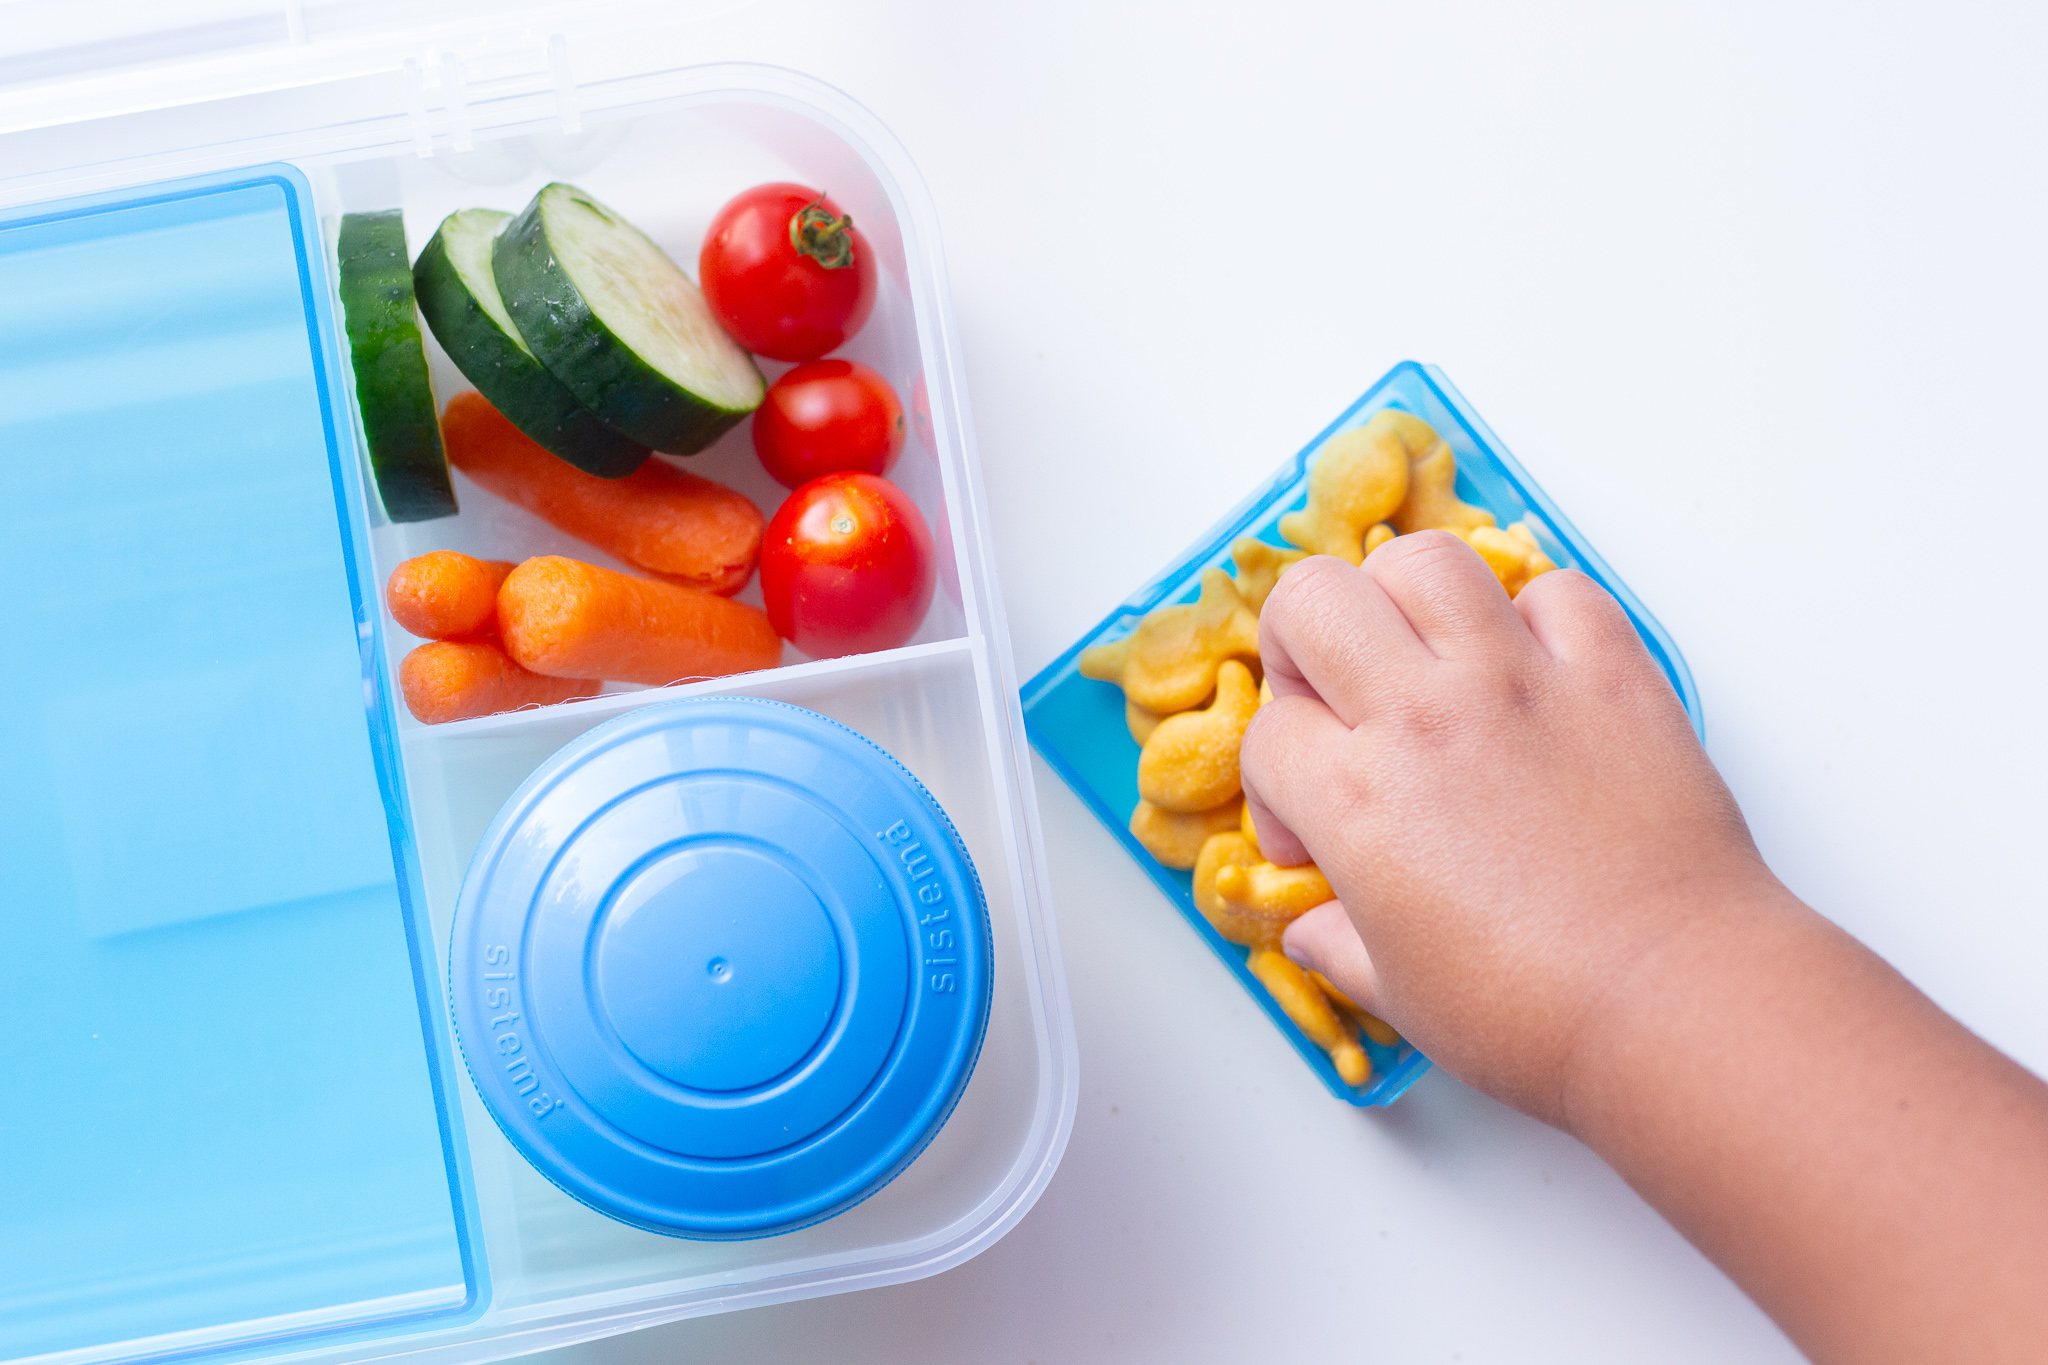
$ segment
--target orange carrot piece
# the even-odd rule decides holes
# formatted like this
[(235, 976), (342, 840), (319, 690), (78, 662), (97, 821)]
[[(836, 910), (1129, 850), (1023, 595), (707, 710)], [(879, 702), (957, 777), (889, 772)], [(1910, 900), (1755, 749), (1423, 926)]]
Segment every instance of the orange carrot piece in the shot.
[(723, 485), (652, 458), (624, 479), (605, 479), (581, 471), (529, 439), (484, 398), (472, 390), (452, 398), (441, 422), (449, 461), (482, 487), (653, 577), (729, 597), (745, 586), (759, 559), (764, 523), (760, 510), (743, 495)]
[(669, 583), (630, 576), (563, 557), (545, 556), (526, 560), (509, 574), (499, 592), (498, 614), (505, 650), (523, 667), (554, 677), (619, 680), (657, 685), (773, 667), (781, 661), (782, 644), (765, 613), (753, 607)]
[(414, 648), (400, 664), (400, 683), (408, 708), (416, 719), (432, 725), (536, 705), (547, 705), (598, 693), (602, 683), (538, 675), (521, 667), (494, 641), (437, 641)]
[(385, 599), (393, 617), (406, 631), (429, 640), (444, 640), (495, 635), (496, 592), (513, 567), (510, 561), (480, 560), (459, 552), (443, 550), (417, 556), (398, 565), (388, 580)]

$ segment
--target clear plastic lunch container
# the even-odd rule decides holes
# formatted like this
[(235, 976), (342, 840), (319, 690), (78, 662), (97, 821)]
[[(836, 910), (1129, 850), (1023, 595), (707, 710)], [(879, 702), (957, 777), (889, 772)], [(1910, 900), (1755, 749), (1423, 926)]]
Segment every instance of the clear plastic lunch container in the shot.
[[(0, 1361), (493, 1359), (697, 1314), (913, 1279), (954, 1265), (1002, 1237), (1047, 1185), (1076, 1106), (1075, 1053), (1019, 710), (932, 205), (902, 147), (837, 91), (782, 71), (727, 66), (652, 70), (626, 30), (585, 42), (568, 23), (388, 33), (388, 6), (322, 40), (339, 7), (291, 6), (161, 39), (109, 45), (100, 31), (1, 68), (0, 219), (0, 520), (16, 579), (4, 597), (5, 907), (0, 913), (0, 1030), (10, 1069), (0, 1093)], [(342, 212), (401, 208), (415, 253), (452, 209), (517, 208), (558, 178), (602, 197), (692, 270), (704, 224), (733, 193), (773, 179), (825, 187), (882, 256), (880, 299), (847, 354), (888, 376), (918, 420), (893, 475), (931, 524), (942, 570), (930, 617), (906, 647), (674, 688), (617, 687), (589, 700), (429, 727), (396, 704), (395, 664), (412, 644), (380, 604), (392, 566), (429, 548), (609, 561), (457, 476), (458, 519), (390, 525), (369, 485), (332, 280), (332, 223)], [(487, 1110), (469, 1076), (486, 1042), (450, 1030), (450, 938), (471, 857), (513, 798), (626, 753), (658, 767), (680, 717), (699, 727), (738, 718), (752, 736), (797, 724), (775, 790), (831, 804), (845, 763), (891, 773), (903, 821), (872, 833), (916, 877), (912, 835), (962, 851), (948, 886), (987, 905), (987, 1024), (946, 1044), (965, 1089), (930, 1100), (898, 1164), (798, 1230), (734, 1240), (677, 1238), (601, 1212), (544, 1174)], [(733, 484), (771, 512), (781, 492), (757, 466), (744, 424), (686, 467)], [(701, 1048), (676, 1063), (720, 1088), (719, 1056)], [(441, 399), (469, 386), (429, 343)], [(662, 983), (622, 968), (640, 1009)], [(868, 1020), (868, 1044), (886, 1052), (890, 1025)]]
[(1456, 495), (1491, 512), (1502, 527), (1525, 520), (1555, 564), (1584, 571), (1617, 597), (1703, 737), (1699, 703), (1688, 668), (1669, 636), (1542, 491), (1439, 369), (1407, 361), (1394, 368), (1160, 574), (1143, 586), (1026, 684), (1022, 696), (1031, 742), (1137, 862), (1249, 993), (1333, 1094), (1357, 1106), (1391, 1104), (1429, 1068), (1429, 1060), (1404, 1040), (1391, 1048), (1361, 1037), (1373, 1070), (1364, 1086), (1345, 1084), (1328, 1057), (1287, 1015), (1245, 965), (1249, 950), (1224, 940), (1193, 901), (1192, 874), (1159, 864), (1132, 835), (1127, 825), (1139, 798), (1136, 773), (1140, 749), (1127, 727), (1122, 690), (1112, 684), (1082, 677), (1077, 666), (1084, 649), (1128, 635), (1147, 614), (1161, 607), (1196, 600), (1205, 569), (1235, 570), (1229, 547), (1246, 536), (1284, 547), (1279, 518), (1306, 505), (1308, 473), (1323, 445), (1338, 434), (1362, 426), (1383, 409), (1396, 409), (1424, 419), (1450, 446), (1457, 460)]

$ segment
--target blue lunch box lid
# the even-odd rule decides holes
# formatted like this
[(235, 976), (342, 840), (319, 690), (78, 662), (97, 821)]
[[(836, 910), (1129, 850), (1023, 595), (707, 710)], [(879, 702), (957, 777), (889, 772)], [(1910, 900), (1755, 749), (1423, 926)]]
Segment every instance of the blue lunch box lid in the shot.
[(657, 1232), (693, 1238), (745, 1238), (792, 1230), (839, 1213), (886, 1184), (918, 1154), (951, 1112), (974, 1065), (989, 1014), (992, 955), (986, 905), (972, 861), (941, 806), (898, 761), (856, 731), (806, 709), (752, 697), (684, 698), (632, 712), (574, 739), (538, 768), (500, 810), (468, 868), (455, 913), (450, 956), (451, 1001), (458, 1039), (479, 1093), (508, 1138), (535, 1167), (574, 1197), (615, 1218)]
[(17, 664), (0, 677), (0, 740), (9, 778), (0, 797), (0, 1036), (7, 1044), (8, 1084), (0, 1089), (0, 1360), (93, 1350), (97, 1359), (297, 1351), (459, 1324), (484, 1312), (490, 1286), (397, 745), (336, 309), (310, 185), (293, 166), (270, 164), (0, 211), (0, 531), (15, 570), (0, 622)]

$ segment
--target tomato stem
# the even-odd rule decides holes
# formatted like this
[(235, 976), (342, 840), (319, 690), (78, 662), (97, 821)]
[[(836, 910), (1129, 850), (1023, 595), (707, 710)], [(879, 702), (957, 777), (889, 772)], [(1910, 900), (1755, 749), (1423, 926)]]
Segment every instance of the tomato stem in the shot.
[(823, 205), (823, 196), (805, 207), (790, 219), (789, 233), (792, 246), (801, 255), (810, 257), (825, 269), (840, 269), (854, 264), (851, 235), (852, 221), (850, 215), (835, 218)]

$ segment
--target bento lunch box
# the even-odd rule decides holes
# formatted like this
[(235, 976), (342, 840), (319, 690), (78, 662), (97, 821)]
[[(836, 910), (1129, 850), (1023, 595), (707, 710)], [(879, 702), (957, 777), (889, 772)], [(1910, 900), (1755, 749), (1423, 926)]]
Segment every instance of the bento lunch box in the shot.
[[(230, 54), (188, 66), (178, 49), (123, 88), (172, 91), (140, 118), (81, 85), (40, 111), (0, 99), (0, 518), (18, 573), (0, 613), (12, 650), (0, 691), (0, 743), (11, 757), (0, 836), (0, 1033), (14, 1062), (0, 1096), (0, 1361), (250, 1360), (480, 1362), (689, 1316), (932, 1275), (987, 1248), (1031, 1208), (1061, 1156), (1076, 1106), (1075, 1047), (933, 207), (904, 149), (858, 104), (808, 78), (756, 66), (648, 68), (631, 34), (581, 34), (566, 9), (547, 26), (281, 49), (274, 79)], [(693, 275), (704, 225), (732, 194), (770, 180), (828, 186), (881, 258), (876, 311), (842, 354), (882, 372), (917, 418), (893, 477), (932, 527), (940, 580), (928, 618), (904, 647), (671, 687), (618, 686), (581, 701), (428, 726), (398, 705), (397, 664), (412, 643), (381, 602), (393, 566), (431, 549), (617, 563), (455, 474), (459, 517), (394, 525), (373, 494), (335, 296), (333, 228), (342, 213), (399, 208), (414, 252), (456, 208), (516, 209), (551, 180), (572, 180), (626, 215)], [(685, 464), (773, 509), (780, 498), (741, 425)], [(470, 386), (430, 342), (441, 400)]]
[(1364, 1086), (1345, 1084), (1327, 1055), (1292, 1021), (1245, 965), (1249, 950), (1225, 940), (1195, 906), (1192, 873), (1163, 866), (1130, 834), (1129, 821), (1138, 800), (1137, 768), (1140, 749), (1127, 728), (1123, 693), (1115, 684), (1083, 678), (1077, 668), (1083, 650), (1128, 635), (1146, 615), (1162, 607), (1196, 600), (1205, 569), (1234, 569), (1229, 546), (1247, 536), (1281, 547), (1280, 517), (1306, 506), (1308, 474), (1324, 444), (1390, 408), (1422, 418), (1450, 445), (1457, 459), (1456, 496), (1491, 512), (1502, 527), (1526, 519), (1545, 553), (1558, 565), (1584, 571), (1617, 597), (1703, 737), (1700, 706), (1687, 665), (1663, 629), (1522, 468), (1438, 368), (1407, 361), (1395, 367), (1151, 582), (1141, 587), (1026, 684), (1021, 695), (1031, 743), (1149, 875), (1180, 915), (1251, 995), (1332, 1094), (1356, 1106), (1390, 1105), (1429, 1069), (1429, 1060), (1404, 1040), (1392, 1048), (1361, 1037), (1373, 1069)]

